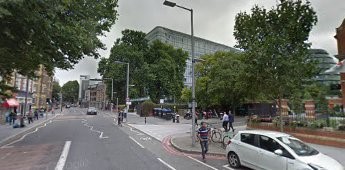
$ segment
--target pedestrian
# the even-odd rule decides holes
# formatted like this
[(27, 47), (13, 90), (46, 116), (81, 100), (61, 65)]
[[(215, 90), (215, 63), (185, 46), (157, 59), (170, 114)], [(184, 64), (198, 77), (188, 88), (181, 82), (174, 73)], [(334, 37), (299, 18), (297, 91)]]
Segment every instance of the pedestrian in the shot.
[(16, 115), (13, 110), (12, 112), (11, 110), (9, 117), (10, 117), (9, 125), (14, 124), (16, 119)]
[(28, 115), (27, 114), (28, 118), (28, 123), (30, 123), (28, 124), (33, 123), (33, 114), (31, 109), (30, 108)]
[(227, 125), (228, 127), (229, 118), (226, 112), (224, 112), (223, 119), (222, 120), (223, 124), (222, 124), (225, 131), (226, 133), (228, 130)]
[(230, 129), (231, 128), (234, 134), (235, 129), (233, 127), (234, 117), (231, 112), (230, 110), (229, 113), (228, 118), (229, 116), (228, 120), (229, 118), (229, 131)]
[(208, 148), (208, 136), (209, 130), (206, 125), (206, 122), (201, 122), (201, 126), (198, 130), (198, 136), (200, 140), (201, 149), (202, 153), (202, 158), (204, 161), (205, 157), (206, 152), (207, 154)]
[(38, 109), (35, 109), (34, 114), (34, 115), (37, 121), (39, 118), (39, 116)]
[(123, 111), (120, 111), (118, 114), (118, 125), (121, 126), (123, 125), (121, 123), (123, 115)]

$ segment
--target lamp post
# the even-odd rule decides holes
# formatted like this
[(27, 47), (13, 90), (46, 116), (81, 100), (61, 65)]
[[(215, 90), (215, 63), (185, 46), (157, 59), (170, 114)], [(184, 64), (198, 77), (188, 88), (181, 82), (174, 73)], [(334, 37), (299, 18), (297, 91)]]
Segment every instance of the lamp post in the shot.
[(113, 92), (114, 94), (113, 89), (113, 78), (104, 78), (102, 79), (109, 80), (111, 79), (112, 83), (111, 94), (111, 101), (110, 99), (111, 103), (111, 113), (113, 113), (113, 101), (112, 103), (113, 97)]
[(127, 62), (118, 61), (114, 61), (115, 63), (120, 64), (127, 64), (127, 73), (126, 88), (126, 100), (125, 98), (126, 106), (126, 122), (127, 120), (127, 116), (129, 108), (129, 105), (127, 104), (127, 100), (129, 100), (129, 63)]
[(195, 126), (195, 89), (195, 83), (194, 66), (194, 38), (193, 21), (193, 9), (191, 9), (181, 6), (177, 5), (176, 3), (165, 0), (162, 4), (171, 7), (175, 7), (175, 6), (182, 9), (189, 11), (191, 14), (191, 40), (192, 58), (192, 133), (191, 131), (192, 137), (192, 146), (196, 145), (195, 144), (195, 136), (196, 138), (195, 131), (196, 133)]

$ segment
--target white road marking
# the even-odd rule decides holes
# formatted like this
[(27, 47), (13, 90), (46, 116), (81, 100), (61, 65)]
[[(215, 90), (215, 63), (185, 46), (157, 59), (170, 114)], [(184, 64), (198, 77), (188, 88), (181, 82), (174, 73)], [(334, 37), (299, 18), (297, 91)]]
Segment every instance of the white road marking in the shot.
[(110, 138), (107, 136), (103, 137), (103, 133), (102, 131), (99, 137), (99, 138), (103, 139)]
[[(34, 131), (24, 134), (22, 137), (14, 141), (10, 142), (10, 143), (3, 146), (0, 148), (10, 148), (10, 144), (11, 145), (18, 142), (22, 141), (27, 135), (32, 134), (37, 132), (38, 130), (39, 129), (43, 127), (46, 127), (47, 123), (44, 123), (44, 125), (37, 127), (36, 127)], [(49, 120), (48, 124), (51, 123)]]
[(144, 148), (144, 146), (140, 144), (140, 143), (130, 136), (128, 137), (132, 140), (142, 148)]
[(225, 165), (223, 165), (223, 167), (230, 170), (235, 170), (232, 168), (228, 166), (230, 165), (227, 164)]
[(63, 170), (65, 163), (66, 162), (69, 151), (71, 145), (71, 141), (66, 141), (62, 152), (58, 162), (57, 163), (56, 168), (55, 166), (55, 170)]
[(172, 170), (176, 170), (176, 169), (164, 161), (160, 158), (157, 158), (158, 160)]
[(218, 169), (209, 165), (194, 158), (190, 156), (186, 156), (189, 158), (201, 164), (210, 168), (214, 170), (218, 170)]
[(103, 136), (103, 132), (96, 130), (93, 129), (93, 126), (88, 125), (87, 120), (86, 119), (82, 119), (82, 121), (83, 125), (88, 127), (90, 130), (91, 131), (98, 133), (100, 133), (99, 138), (102, 139), (106, 139), (110, 137), (106, 136)]

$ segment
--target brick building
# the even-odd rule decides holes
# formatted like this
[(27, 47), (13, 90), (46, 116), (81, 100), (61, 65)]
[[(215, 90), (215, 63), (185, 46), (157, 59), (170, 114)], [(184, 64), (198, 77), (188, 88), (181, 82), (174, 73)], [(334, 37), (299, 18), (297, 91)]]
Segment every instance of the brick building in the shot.
[[(342, 66), (343, 66), (344, 61), (343, 61), (345, 58), (345, 19), (344, 19), (341, 25), (337, 28), (336, 29), (336, 34), (334, 37), (336, 38), (337, 42), (338, 51), (338, 55), (335, 56), (339, 59), (339, 60)], [(341, 85), (342, 99), (342, 105), (345, 106), (345, 71), (343, 68), (340, 72)]]

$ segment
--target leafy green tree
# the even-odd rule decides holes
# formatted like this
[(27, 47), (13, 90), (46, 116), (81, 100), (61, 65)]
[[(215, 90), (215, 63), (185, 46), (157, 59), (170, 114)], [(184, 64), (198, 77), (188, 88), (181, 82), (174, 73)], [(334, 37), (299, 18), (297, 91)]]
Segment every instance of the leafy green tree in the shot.
[(109, 30), (114, 23), (118, 16), (116, 9), (118, 1), (114, 0), (91, 1), (73, 0), (47, 0), (41, 1), (13, 0), (9, 1), (5, 0), (0, 0), (0, 76), (7, 77), (15, 70), (19, 73), (26, 76), (34, 77), (34, 73), (38, 68), (41, 63), (48, 72), (52, 73), (54, 68), (71, 69), (81, 59), (85, 56), (89, 56), (97, 58), (100, 56), (97, 50), (106, 48), (99, 38), (104, 35), (104, 32)]
[[(99, 62), (98, 71), (103, 77), (109, 78), (113, 78), (114, 82), (114, 91), (118, 93), (116, 93), (116, 97), (118, 97), (120, 102), (124, 102), (126, 91), (126, 79), (127, 69), (126, 65), (115, 63), (115, 61), (127, 62), (130, 63), (130, 68), (129, 72), (130, 82), (129, 80), (130, 85), (135, 85), (134, 87), (130, 87), (129, 96), (133, 98), (145, 96), (145, 91), (147, 72), (147, 65), (144, 61), (144, 57), (148, 49), (148, 43), (145, 37), (146, 34), (140, 31), (129, 30), (127, 29), (122, 32), (122, 38), (116, 40), (114, 45), (111, 50), (111, 53), (108, 59), (104, 58)], [(110, 97), (111, 88), (107, 88), (107, 93)], [(107, 86), (111, 87), (110, 81), (107, 81)]]
[(59, 101), (60, 99), (61, 85), (60, 87), (59, 82), (55, 81), (53, 81), (53, 84), (52, 97), (54, 101)]
[(185, 70), (186, 60), (188, 56), (186, 52), (181, 49), (175, 49), (170, 45), (165, 44), (157, 40), (153, 42), (150, 46), (149, 52), (146, 56), (145, 60), (148, 65), (148, 83), (147, 81), (150, 96), (153, 102), (158, 102), (161, 97), (166, 96), (172, 96), (176, 98), (180, 98), (183, 87), (184, 74)]
[(149, 95), (154, 102), (158, 102), (163, 95), (179, 98), (183, 87), (183, 76), (185, 69), (185, 61), (187, 58), (187, 53), (183, 52), (181, 49), (177, 50), (170, 46), (158, 41), (156, 41), (149, 45), (145, 38), (146, 34), (140, 31), (128, 30), (122, 31), (123, 37), (117, 40), (111, 50), (111, 53), (109, 59), (102, 58), (99, 63), (98, 72), (104, 77), (113, 78), (115, 86), (114, 90), (121, 101), (123, 102), (126, 88), (126, 75), (127, 70), (124, 65), (116, 63), (115, 61), (127, 62), (130, 63), (130, 68), (129, 72), (130, 76), (130, 84), (136, 85), (134, 87), (130, 87), (130, 97), (132, 98), (141, 97)]
[(79, 88), (79, 84), (77, 80), (73, 80), (75, 81), (69, 81), (63, 85), (61, 89), (62, 93), (63, 101), (65, 102), (69, 102), (74, 103), (78, 101)]
[[(301, 0), (280, 0), (276, 7), (269, 10), (255, 6), (252, 9), (250, 14), (244, 12), (238, 13), (235, 19), (234, 35), (237, 42), (236, 46), (244, 50), (245, 55), (244, 60), (245, 64), (242, 79), (247, 84), (247, 88), (253, 92), (252, 94), (263, 94), (273, 100), (278, 99), (279, 106), (281, 104), (280, 100), (290, 94), (292, 90), (301, 87), (305, 80), (312, 76), (315, 69), (314, 65), (308, 57), (308, 52), (307, 50), (310, 45), (307, 41), (311, 30), (317, 21), (317, 17), (309, 1), (304, 2)], [(283, 124), (281, 123), (281, 131), (283, 131)], [(282, 112), (280, 108), (280, 116)], [(280, 117), (282, 122), (282, 115)]]
[(188, 103), (192, 101), (192, 92), (190, 88), (186, 87), (185, 86), (182, 90), (180, 100), (180, 102), (184, 103)]
[(242, 54), (235, 52), (216, 52), (218, 53), (203, 56), (202, 58), (204, 61), (198, 63), (196, 68), (198, 76), (197, 80), (196, 93), (199, 105), (204, 108), (215, 106), (219, 106), (222, 108), (227, 110), (232, 108), (234, 113), (234, 109), (243, 101), (246, 96), (245, 91), (247, 90), (242, 88), (242, 84), (240, 84), (240, 73), (243, 67)]

